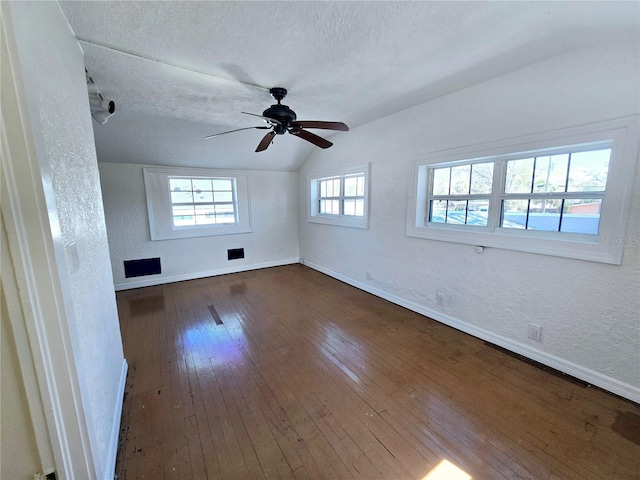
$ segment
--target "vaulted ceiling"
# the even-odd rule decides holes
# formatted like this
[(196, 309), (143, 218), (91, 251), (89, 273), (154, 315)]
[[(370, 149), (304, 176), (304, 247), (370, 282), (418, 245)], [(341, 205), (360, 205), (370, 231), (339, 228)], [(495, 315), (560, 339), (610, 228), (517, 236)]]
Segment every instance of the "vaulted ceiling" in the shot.
[[(267, 89), (280, 85), (290, 91), (283, 102), (295, 110), (300, 120), (344, 121), (352, 128), (557, 55), (601, 44), (638, 42), (638, 2), (313, 2), (299, 1), (167, 2), (61, 2), (62, 8), (85, 54), (86, 67), (104, 96), (116, 102), (116, 112), (105, 125), (94, 124), (98, 161), (242, 169), (297, 170), (316, 146), (291, 135), (278, 136), (266, 152), (254, 152), (265, 130), (245, 130), (205, 140), (204, 136), (238, 128), (265, 125), (260, 118), (243, 115), (241, 111), (259, 114), (274, 102)], [(345, 134), (314, 130), (335, 143)]]

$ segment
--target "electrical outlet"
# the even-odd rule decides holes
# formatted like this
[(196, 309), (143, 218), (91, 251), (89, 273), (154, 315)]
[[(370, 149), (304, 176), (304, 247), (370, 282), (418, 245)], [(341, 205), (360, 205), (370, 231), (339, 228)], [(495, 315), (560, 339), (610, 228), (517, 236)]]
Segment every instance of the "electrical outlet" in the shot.
[(372, 280), (373, 278), (372, 272), (371, 271), (367, 271), (366, 274), (366, 279), (368, 280)]
[(538, 325), (530, 323), (528, 326), (528, 330), (527, 337), (533, 339), (537, 341), (541, 341), (541, 333), (542, 327)]
[(444, 294), (437, 292), (436, 291), (436, 295), (437, 305), (443, 307), (445, 303), (445, 301)]

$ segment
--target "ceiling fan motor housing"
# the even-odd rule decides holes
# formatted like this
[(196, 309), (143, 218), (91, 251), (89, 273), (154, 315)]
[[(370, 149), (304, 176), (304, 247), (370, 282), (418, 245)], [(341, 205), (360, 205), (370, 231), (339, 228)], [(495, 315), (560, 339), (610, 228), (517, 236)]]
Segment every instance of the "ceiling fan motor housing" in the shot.
[(276, 134), (284, 134), (287, 130), (287, 128), (291, 123), (296, 121), (297, 117), (294, 111), (289, 108), (288, 106), (280, 104), (275, 104), (263, 112), (263, 116), (277, 120), (280, 124), (274, 124), (274, 130)]

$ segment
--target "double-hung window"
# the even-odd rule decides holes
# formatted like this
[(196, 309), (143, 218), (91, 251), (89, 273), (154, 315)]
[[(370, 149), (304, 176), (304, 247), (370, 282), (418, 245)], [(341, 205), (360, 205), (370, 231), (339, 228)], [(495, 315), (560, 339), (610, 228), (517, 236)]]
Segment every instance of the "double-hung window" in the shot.
[(251, 226), (248, 184), (248, 175), (244, 172), (203, 169), (164, 167), (144, 168), (144, 176), (151, 240), (157, 240), (243, 233), (251, 232)]
[(637, 118), (615, 121), (496, 143), (481, 149), (467, 148), (419, 159), (415, 164), (412, 197), (408, 204), (407, 235), (431, 239), (493, 247), (618, 264), (620, 263), (631, 190), (638, 149)]
[(364, 189), (365, 177), (363, 172), (349, 175), (319, 179), (318, 210), (319, 214), (328, 215), (339, 215), (359, 217), (364, 217)]
[(369, 164), (360, 166), (348, 168), (327, 175), (321, 174), (313, 174), (308, 176), (309, 194), (309, 210), (308, 221), (312, 222), (361, 228), (368, 228), (368, 202), (369, 180)]

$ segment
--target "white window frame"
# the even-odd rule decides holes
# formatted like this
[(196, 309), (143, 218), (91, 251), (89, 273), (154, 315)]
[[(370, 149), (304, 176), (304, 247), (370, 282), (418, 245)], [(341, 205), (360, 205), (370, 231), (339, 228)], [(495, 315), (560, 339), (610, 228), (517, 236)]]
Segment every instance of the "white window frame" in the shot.
[[(247, 172), (211, 169), (169, 167), (143, 168), (151, 241), (185, 238), (246, 233), (252, 232), (250, 211), (249, 182)], [(174, 226), (173, 219), (172, 205), (169, 186), (169, 177), (212, 178), (232, 178), (235, 182), (235, 201), (236, 223), (183, 226)]]
[[(519, 251), (619, 265), (622, 259), (624, 233), (630, 208), (631, 194), (638, 155), (638, 116), (624, 118), (490, 143), (419, 156), (414, 160), (408, 202), (406, 236)], [(545, 152), (551, 154), (570, 146), (580, 146), (585, 149), (612, 148), (605, 193), (601, 210), (599, 231), (597, 235), (515, 229), (498, 227), (502, 196), (499, 185), (504, 182), (502, 169), (494, 167), (493, 189), (488, 226), (457, 225), (426, 222), (428, 215), (428, 185), (431, 167), (452, 163), (465, 164), (497, 160), (504, 161)]]
[[(369, 217), (370, 169), (370, 162), (366, 164), (334, 170), (329, 172), (308, 173), (307, 178), (307, 198), (309, 203), (307, 210), (307, 220), (308, 222), (347, 227), (369, 229)], [(328, 178), (341, 178), (341, 185), (345, 177), (357, 174), (364, 174), (364, 216), (325, 214), (320, 213), (319, 208), (319, 181)]]

